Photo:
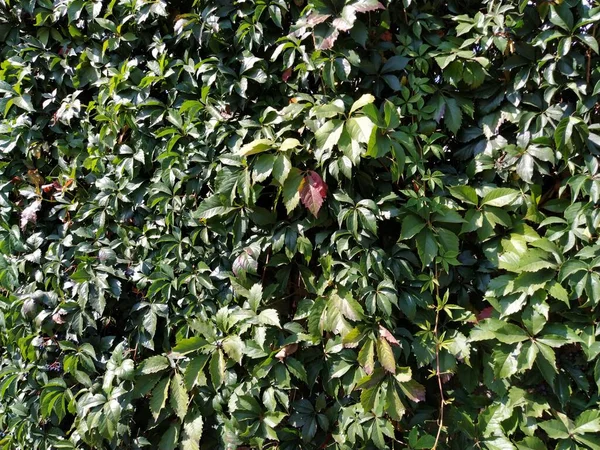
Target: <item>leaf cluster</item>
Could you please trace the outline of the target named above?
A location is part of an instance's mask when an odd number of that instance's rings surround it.
[[[600,243],[600,70],[598,1],[230,0],[0,0],[0,449],[237,449],[486,449],[491,450],[600,449]]]

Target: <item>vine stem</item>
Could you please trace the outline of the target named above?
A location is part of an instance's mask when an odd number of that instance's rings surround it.
[[[440,358],[439,327],[440,308],[438,303],[436,306],[436,314],[434,330],[436,361],[436,374],[440,396],[440,408],[438,420],[438,428],[435,441],[432,450],[437,450],[444,422],[444,413],[445,399],[444,395],[440,369]],[[436,293],[437,300],[439,303],[439,284],[437,283],[438,275],[437,264],[435,265]]]
[[[444,417],[444,411],[445,401],[442,382],[441,378],[440,367],[440,354],[439,350],[438,329],[440,311],[439,308],[436,308],[436,318],[435,322],[434,333],[436,341],[436,376],[438,381],[438,385],[440,394],[440,410],[438,420],[438,428],[436,438],[432,450],[436,450],[438,445],[441,433],[443,427]]]

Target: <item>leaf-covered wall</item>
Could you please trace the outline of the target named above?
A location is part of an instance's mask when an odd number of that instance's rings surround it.
[[[485,449],[490,450],[599,449],[600,303],[600,77],[598,1],[285,0],[0,0],[0,449],[241,449]]]

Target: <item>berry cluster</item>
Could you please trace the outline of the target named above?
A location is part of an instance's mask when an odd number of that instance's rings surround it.
[[[55,362],[51,364],[46,364],[45,369],[46,371],[51,372],[61,372],[62,370],[62,364],[58,361]]]

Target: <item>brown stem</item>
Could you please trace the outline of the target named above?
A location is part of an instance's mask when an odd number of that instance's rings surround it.
[[[440,408],[438,420],[438,428],[435,441],[432,450],[436,450],[440,439],[444,421],[444,411],[445,401],[440,370],[440,346],[438,333],[440,310],[439,305],[436,305],[436,314],[434,330],[435,342],[436,364],[436,374],[440,396]],[[439,286],[436,282],[436,298],[439,299]],[[438,276],[437,263],[435,269],[435,276],[437,282]]]

